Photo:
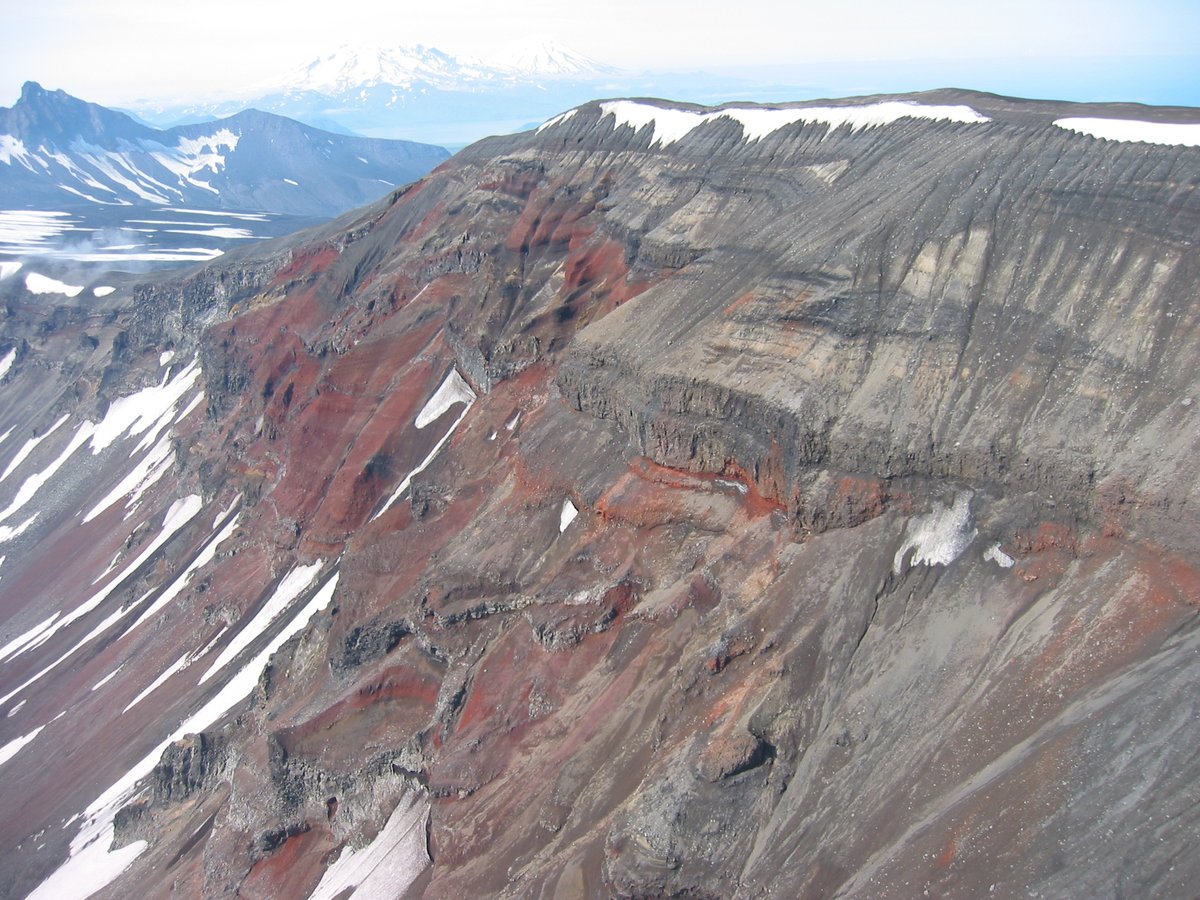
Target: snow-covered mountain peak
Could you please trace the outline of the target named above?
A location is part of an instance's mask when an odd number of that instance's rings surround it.
[[[386,84],[406,87],[417,81],[449,86],[475,74],[474,68],[435,48],[416,44],[396,47],[373,46],[369,47],[344,45],[335,51],[296,70],[279,85],[284,91],[313,91],[334,95],[355,89]]]
[[[616,69],[577,52],[546,35],[532,35],[504,46],[497,54],[490,58],[490,62],[498,68],[525,76],[566,78],[573,77],[591,77],[616,73]]]
[[[483,82],[508,83],[534,79],[586,78],[610,75],[617,70],[582,55],[545,35],[529,37],[505,46],[485,60],[453,54],[419,44],[392,46],[344,46],[295,70],[280,82],[269,86],[272,91],[291,93],[310,91],[337,96],[385,85],[407,89],[419,84],[444,89],[474,89]]]

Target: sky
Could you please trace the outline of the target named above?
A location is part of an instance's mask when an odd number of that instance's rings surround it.
[[[614,0],[594,4],[575,0],[456,0],[452,3],[401,0],[337,3],[326,0],[206,0],[202,3],[161,0],[40,0],[5,4],[0,59],[0,105],[12,105],[26,79],[105,105],[132,105],[139,100],[201,99],[244,90],[250,84],[269,81],[344,44],[424,44],[452,53],[484,57],[499,44],[542,32],[593,58],[629,71],[710,69],[772,66],[812,80],[825,71],[828,90],[911,90],[950,85],[1003,92],[1068,99],[1121,99],[1200,106],[1200,0],[992,0],[986,3],[969,0],[792,0]]]

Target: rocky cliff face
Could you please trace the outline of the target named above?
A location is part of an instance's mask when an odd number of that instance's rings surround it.
[[[430,177],[330,226],[89,304],[8,310],[0,403],[1,531],[0,732],[0,839],[11,896],[390,896],[634,897],[1187,896],[1199,877],[1195,685],[1200,646],[1197,514],[1200,178],[1194,111],[1077,108],[947,92],[775,110],[707,110],[628,102],[586,105],[530,134],[481,142]],[[1165,143],[1102,140],[1066,127],[1065,118],[1149,120]]]

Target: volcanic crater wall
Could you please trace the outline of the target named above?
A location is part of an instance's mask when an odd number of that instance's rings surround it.
[[[477,143],[431,176],[337,222],[87,306],[11,304],[2,337],[18,351],[0,389],[0,462],[0,501],[44,503],[18,533],[4,532],[0,802],[19,813],[0,824],[10,894],[53,894],[73,879],[104,896],[748,897],[1186,895],[1197,878],[1199,720],[1193,706],[1198,641],[1196,368],[1200,150],[1094,140],[1052,124],[1076,108],[949,92],[752,112],[626,101],[586,105],[528,134]],[[134,397],[162,418],[130,418]]]

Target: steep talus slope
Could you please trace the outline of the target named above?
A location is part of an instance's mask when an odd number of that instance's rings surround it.
[[[529,134],[478,143],[423,181],[326,227],[86,305],[9,309],[0,352],[14,351],[0,388],[0,502],[0,613],[0,799],[12,813],[0,826],[9,893],[189,896],[389,896],[638,897],[1187,896],[1196,879],[1198,605],[1196,373],[1200,149],[1095,139],[1053,124],[1066,115],[1192,122],[1190,111],[1083,109],[947,92],[770,110],[708,110],[645,102],[590,103]]]

